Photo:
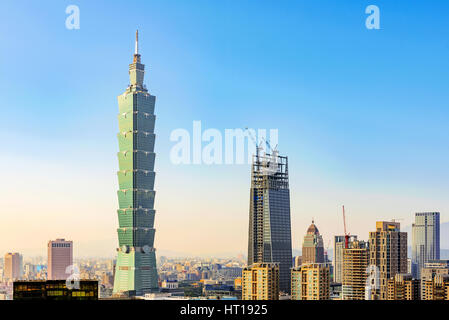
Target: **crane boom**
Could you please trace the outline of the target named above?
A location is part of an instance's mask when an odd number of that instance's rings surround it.
[[[245,126],[245,131],[249,132],[248,133],[248,134],[252,140],[256,147],[256,152],[257,162],[259,158],[259,152],[261,148],[260,145],[262,143],[261,141],[259,145],[256,139],[252,133],[247,126],[246,128]]]

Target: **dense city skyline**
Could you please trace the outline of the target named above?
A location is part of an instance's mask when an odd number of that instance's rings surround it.
[[[126,68],[124,63],[132,52],[129,37],[137,27],[148,40],[141,47],[151,71],[151,91],[158,96],[158,141],[155,148],[160,156],[156,162],[158,197],[154,206],[158,213],[156,245],[159,251],[185,255],[233,255],[247,252],[249,165],[173,165],[169,160],[170,132],[177,128],[192,129],[192,120],[202,120],[204,128],[279,128],[279,148],[289,156],[293,249],[300,249],[307,227],[313,217],[326,244],[332,237],[343,233],[340,206],[346,204],[348,211],[348,228],[362,240],[367,240],[371,225],[378,220],[401,219],[401,228],[411,226],[415,212],[441,211],[441,223],[449,221],[447,150],[447,91],[443,85],[448,82],[447,39],[448,22],[442,13],[448,10],[448,2],[434,1],[433,5],[417,4],[411,7],[379,0],[382,16],[382,30],[366,30],[364,5],[337,1],[306,3],[285,2],[284,6],[245,3],[239,14],[234,4],[186,4],[179,1],[170,5],[159,2],[138,2],[142,9],[140,13],[122,3],[79,1],[82,19],[80,30],[67,30],[64,25],[64,4],[7,2],[0,4],[1,12],[9,12],[0,22],[3,45],[16,50],[1,50],[0,57],[5,62],[0,78],[5,113],[1,120],[0,131],[5,139],[0,163],[6,168],[2,192],[5,211],[0,226],[0,251],[44,256],[47,239],[66,238],[74,241],[74,256],[115,256],[117,220],[111,219],[117,208],[115,172],[119,169],[114,157],[116,150],[116,94],[125,86]],[[153,20],[147,20],[146,11],[156,12]],[[265,25],[268,16],[273,19],[273,25]],[[24,74],[27,92],[24,96]]]

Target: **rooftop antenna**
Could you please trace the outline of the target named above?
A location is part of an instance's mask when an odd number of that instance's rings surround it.
[[[136,30],[136,34],[135,47],[135,55],[138,55],[138,30]]]

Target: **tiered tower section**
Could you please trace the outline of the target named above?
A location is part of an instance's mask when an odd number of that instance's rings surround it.
[[[119,163],[118,179],[119,183],[118,197],[119,203],[118,215],[119,223],[118,234],[119,244],[113,291],[115,295],[139,295],[157,290],[158,286],[158,281],[154,243],[154,219],[155,215],[154,204],[155,193],[154,188],[155,173],[154,169],[155,155],[154,150],[155,136],[154,132],[155,120],[154,110],[155,106],[155,96],[150,95],[143,83],[144,77],[144,66],[141,62],[141,57],[138,51],[138,35],[136,31],[136,45],[133,63],[129,65],[130,84],[124,93],[118,97],[119,111],[119,131],[118,135],[119,147],[118,159]]]

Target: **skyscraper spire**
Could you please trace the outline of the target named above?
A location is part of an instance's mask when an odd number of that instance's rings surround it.
[[[154,242],[155,229],[154,224],[155,215],[154,204],[155,191],[154,186],[155,175],[154,168],[155,155],[154,150],[155,135],[154,131],[155,117],[154,113],[155,103],[155,96],[150,95],[144,85],[145,66],[141,63],[138,51],[138,30],[136,32],[135,52],[133,56],[133,63],[129,64],[129,70],[130,84],[122,95],[118,96],[119,110],[119,132],[118,136],[119,148],[118,159],[119,165],[118,178],[119,184],[118,197],[119,207],[117,212],[118,216],[119,226],[117,230],[119,247],[118,247],[113,294],[126,296],[141,295],[154,291],[158,291],[158,280]]]
[[[135,55],[138,55],[138,30],[136,30],[136,34],[135,47]]]

